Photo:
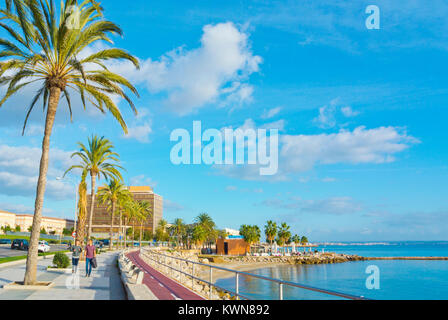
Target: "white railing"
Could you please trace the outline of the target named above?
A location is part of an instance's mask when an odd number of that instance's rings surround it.
[[[284,286],[300,288],[306,290],[325,294],[351,300],[367,300],[365,297],[352,295],[330,290],[322,289],[293,282],[263,276],[231,269],[193,261],[178,257],[167,255],[148,248],[140,250],[141,254],[154,262],[156,268],[160,270],[163,266],[168,269],[171,276],[177,272],[179,275],[180,282],[182,283],[182,275],[191,279],[191,288],[194,289],[194,280],[204,283],[209,286],[209,299],[212,299],[213,288],[230,294],[238,299],[251,300],[252,298],[242,295],[239,291],[239,280],[240,276],[244,276],[259,279],[270,282],[277,283],[279,290],[279,300],[284,300]],[[218,286],[213,281],[213,269],[234,273],[235,277],[235,291]],[[195,275],[195,266],[201,266],[209,269],[209,280],[205,280]],[[191,268],[179,269],[174,266],[174,262],[175,260],[187,263],[191,265]]]

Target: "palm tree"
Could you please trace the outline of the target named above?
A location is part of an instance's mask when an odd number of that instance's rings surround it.
[[[78,186],[78,213],[77,222],[76,239],[80,245],[84,244],[85,237],[85,226],[87,210],[87,187],[86,180],[87,172],[83,171],[81,176],[81,180]]]
[[[70,157],[79,157],[81,164],[71,166],[63,175],[74,169],[79,169],[88,171],[91,178],[91,194],[89,214],[89,226],[87,235],[87,239],[90,239],[92,230],[92,223],[95,200],[96,179],[100,180],[102,175],[106,180],[123,180],[120,171],[117,169],[124,169],[117,164],[119,161],[119,155],[115,152],[112,151],[114,147],[110,141],[103,137],[93,136],[88,139],[88,148],[83,143],[79,142],[80,151],[73,153]]]
[[[184,223],[182,219],[180,218],[176,218],[172,226],[173,230],[173,233],[176,239],[176,243],[178,247],[179,247],[186,228]]]
[[[240,233],[244,238],[244,240],[248,243],[249,247],[250,249],[252,245],[253,244],[259,242],[261,236],[261,232],[258,226],[256,225],[241,225],[240,229]]]
[[[302,245],[305,245],[309,243],[309,241],[307,237],[306,236],[302,236],[301,241],[300,241]]]
[[[279,245],[284,245],[289,238],[291,237],[291,232],[289,231],[290,227],[286,223],[282,223],[278,231],[278,240]]]
[[[156,237],[157,241],[166,241],[168,240],[168,236],[167,231],[168,223],[166,220],[162,219],[159,222],[158,226],[156,229]]]
[[[200,245],[198,246],[203,247],[204,242],[207,240],[208,233],[204,226],[200,224],[196,224],[193,229],[192,232],[192,239],[195,244],[196,245]]]
[[[94,48],[94,44],[103,41],[112,43],[111,36],[115,34],[122,35],[122,31],[115,23],[105,20],[102,15],[103,9],[93,1],[83,1],[80,5],[77,0],[67,0],[61,3],[61,8],[57,9],[53,0],[40,1],[36,0],[6,0],[6,10],[0,10],[0,24],[10,39],[0,38],[1,58],[7,60],[0,62],[0,85],[7,86],[6,94],[0,101],[0,106],[16,93],[22,92],[24,88],[31,84],[40,84],[41,86],[32,100],[26,115],[23,128],[24,132],[30,114],[38,101],[42,100],[46,117],[35,203],[33,223],[24,281],[25,285],[36,284],[36,279],[39,233],[41,222],[49,159],[50,140],[56,114],[61,97],[65,98],[71,115],[71,101],[69,91],[79,93],[84,108],[86,108],[86,100],[102,112],[109,111],[127,134],[127,127],[119,109],[111,97],[118,96],[126,100],[136,113],[135,106],[124,90],[125,87],[138,96],[137,90],[128,80],[108,70],[103,62],[107,60],[123,59],[130,61],[138,68],[138,60],[128,53],[120,49],[106,49],[98,51],[80,60],[81,52],[87,47]],[[69,22],[72,18],[72,9],[74,5],[79,9],[79,24],[74,28],[69,27]],[[97,70],[91,66],[98,66]]]
[[[123,232],[123,217],[126,217],[126,209],[127,203],[128,203],[132,200],[133,200],[132,196],[128,189],[124,189],[123,191],[119,193],[117,201],[117,204],[119,212],[119,239],[120,237],[119,245],[121,249],[123,246],[123,239],[125,239],[125,232]]]
[[[199,225],[200,225],[203,230],[204,234],[205,232],[206,237],[205,241],[209,244],[217,237],[217,233],[215,227],[216,226],[212,218],[206,213],[201,213],[196,217],[195,222]]]
[[[128,224],[132,221],[134,221],[135,217],[138,213],[138,209],[132,195],[129,194],[129,196],[127,199],[123,199],[123,203],[122,204],[123,208],[124,222],[124,246],[127,247],[127,238]]]
[[[150,203],[147,201],[140,201],[142,202],[138,202],[138,206],[139,212],[138,219],[140,223],[140,228],[139,243],[139,247],[141,247],[142,236],[143,228],[143,223],[147,221],[148,217],[152,216],[152,211]]]
[[[111,216],[110,227],[110,234],[109,249],[112,249],[113,243],[113,232],[114,216],[115,218],[117,204],[121,194],[128,190],[120,180],[112,179],[109,183],[104,185],[98,192],[98,202],[103,205],[106,205],[110,211]]]
[[[270,220],[269,220],[265,226],[265,232],[266,238],[272,246],[272,244],[277,234],[277,224],[274,222]]]

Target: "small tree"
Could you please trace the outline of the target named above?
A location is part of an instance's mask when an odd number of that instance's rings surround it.
[[[244,239],[248,244],[250,249],[251,245],[260,241],[261,233],[261,232],[258,226],[254,225],[242,225],[240,228],[240,235],[242,235]]]
[[[40,233],[46,235],[47,233],[46,229],[45,228],[41,228],[41,229]]]
[[[15,228],[15,232],[21,232],[21,227],[18,225],[16,225]]]
[[[309,243],[309,242],[306,236],[302,236],[301,241],[302,244],[306,244]]]

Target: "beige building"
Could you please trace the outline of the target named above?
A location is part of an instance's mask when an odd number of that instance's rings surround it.
[[[15,228],[16,224],[16,215],[13,213],[8,212],[1,210],[0,211],[0,227],[4,227],[8,226],[13,229]]]
[[[146,201],[150,203],[152,215],[146,220],[143,226],[146,231],[153,233],[158,225],[163,216],[163,197],[157,194],[155,194],[152,188],[148,186],[129,186],[128,188],[136,201]],[[109,234],[111,220],[110,211],[106,206],[99,204],[95,198],[96,205],[95,203],[92,225],[92,233],[97,237],[108,236]],[[115,217],[114,221],[113,232],[118,234],[119,224],[119,219]],[[90,205],[90,195],[88,195],[88,208]],[[88,223],[86,223],[86,227],[88,227]]]
[[[27,214],[15,214],[0,210],[0,225],[5,226],[9,225],[13,230],[16,226],[20,226],[20,230],[23,232],[27,232],[32,225],[33,221],[33,215]],[[58,235],[62,234],[64,228],[69,229],[74,228],[74,221],[72,220],[50,217],[42,217],[41,228],[43,228],[49,233],[53,232]]]

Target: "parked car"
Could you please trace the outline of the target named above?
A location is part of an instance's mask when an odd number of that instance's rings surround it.
[[[93,240],[93,245],[97,248],[101,248],[103,247],[103,243],[102,242],[97,240]]]
[[[0,244],[11,244],[11,240],[9,239],[0,239]]]
[[[26,250],[27,251],[29,247],[29,241],[25,239],[14,239],[11,244],[11,249],[24,250]]]
[[[47,241],[39,241],[38,248],[38,252],[44,252],[42,253],[48,252],[50,251],[50,247]]]

